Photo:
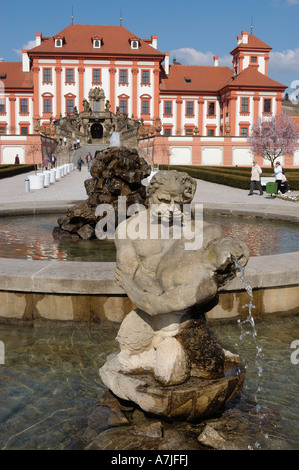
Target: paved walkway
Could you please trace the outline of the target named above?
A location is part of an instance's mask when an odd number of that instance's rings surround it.
[[[37,190],[32,190],[28,193],[25,193],[25,178],[34,173],[24,174],[0,180],[0,209],[6,209],[20,207],[27,207],[41,205],[73,204],[78,201],[87,199],[84,185],[84,181],[90,177],[87,166],[83,164],[81,172],[74,170],[49,187]],[[259,196],[257,189],[253,196],[248,196],[248,190],[244,190],[225,186],[200,180],[197,180],[197,188],[194,199],[194,202],[204,203],[204,207],[226,207],[251,211],[269,213],[273,212],[288,216],[299,216],[299,203],[283,200],[279,198],[272,198],[265,192],[263,196]]]

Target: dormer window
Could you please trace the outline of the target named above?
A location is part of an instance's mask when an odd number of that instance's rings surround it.
[[[101,48],[101,47],[103,43],[103,38],[98,36],[96,36],[91,38],[93,43],[93,48],[97,49]]]
[[[135,49],[135,50],[139,49],[140,43],[140,39],[136,37],[132,38],[130,38],[129,42],[130,40],[131,49]]]
[[[63,47],[64,37],[63,37],[59,35],[55,36],[54,35],[55,47],[60,48],[62,48]]]

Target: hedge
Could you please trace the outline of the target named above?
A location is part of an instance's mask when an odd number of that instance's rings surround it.
[[[169,166],[167,165],[159,165],[160,170],[165,170],[172,169],[188,173],[193,178],[242,189],[248,189],[250,183],[251,167],[230,167],[196,166],[174,165]],[[286,169],[285,173],[289,183],[291,190],[299,190],[299,169]],[[270,176],[274,173],[272,168],[263,169],[263,176]]]
[[[30,165],[26,164],[23,164],[19,165],[0,165],[0,179],[1,179],[14,176],[20,174],[27,173],[35,170],[36,166],[32,164]]]

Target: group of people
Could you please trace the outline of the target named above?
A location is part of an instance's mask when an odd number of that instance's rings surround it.
[[[67,143],[67,141],[66,137],[62,138],[61,136],[59,139],[60,146],[61,145],[62,147],[63,143],[65,147]]]
[[[51,153],[50,158],[47,154],[44,158],[43,161],[43,165],[44,169],[48,170],[51,169],[55,168],[56,166],[57,159],[55,155]]]
[[[283,169],[279,161],[278,160],[275,164],[273,176],[275,177],[275,183],[277,183],[277,193],[279,194],[287,192],[290,192],[289,185]],[[262,170],[258,164],[254,159],[251,172],[251,180],[250,185],[249,196],[253,195],[253,190],[256,185],[259,191],[259,195],[263,195],[263,191],[262,186],[260,180],[260,175],[262,174]]]
[[[92,156],[90,152],[89,151],[85,158],[87,166],[88,171],[90,171],[93,157]],[[81,171],[82,167],[82,164],[84,164],[84,162],[81,156],[79,156],[77,162],[77,167],[78,171]]]

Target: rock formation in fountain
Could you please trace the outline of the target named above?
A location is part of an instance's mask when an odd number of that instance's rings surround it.
[[[122,147],[111,147],[97,152],[93,161],[90,172],[92,178],[85,180],[85,188],[88,198],[85,202],[77,204],[66,212],[66,216],[58,219],[59,227],[55,227],[53,231],[54,238],[78,238],[89,239],[95,237],[95,228],[101,217],[96,214],[97,207],[101,204],[109,204],[113,209],[115,213],[115,220],[117,223],[118,217],[118,196],[126,196],[126,207],[136,203],[145,204],[146,196],[146,187],[140,182],[145,178],[150,175],[151,168],[143,158],[139,156],[137,150],[133,148],[121,146]]]
[[[245,378],[245,370],[237,356],[224,351],[206,324],[204,314],[217,300],[218,288],[236,275],[235,261],[245,266],[249,257],[249,249],[243,242],[232,238],[223,238],[219,227],[197,220],[196,211],[188,211],[196,189],[196,182],[185,173],[174,171],[160,171],[152,178],[148,188],[149,208],[120,223],[116,231],[117,264],[115,274],[118,281],[136,307],[122,322],[116,339],[120,347],[120,351],[109,356],[100,371],[100,375],[105,385],[119,398],[134,402],[147,412],[168,418],[193,421],[211,414],[223,407],[240,392]],[[191,237],[198,242],[190,247]]]

